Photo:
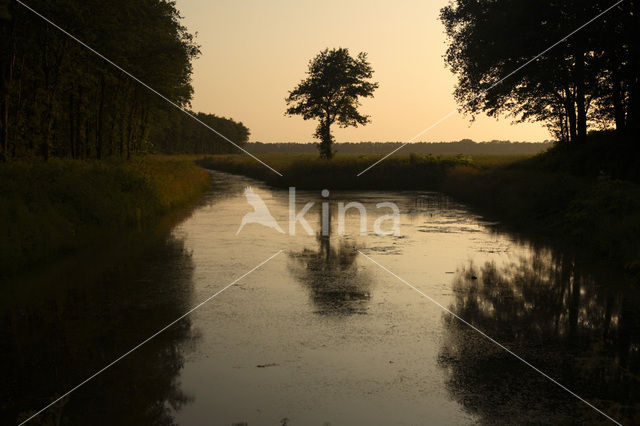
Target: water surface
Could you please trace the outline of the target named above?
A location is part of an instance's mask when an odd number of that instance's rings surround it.
[[[597,269],[577,262],[574,256],[560,250],[535,246],[512,235],[496,232],[494,225],[440,194],[425,192],[334,192],[325,200],[319,192],[296,191],[298,210],[308,201],[316,203],[306,216],[314,231],[310,236],[298,225],[295,237],[257,224],[248,224],[236,235],[242,217],[251,210],[243,192],[248,185],[261,196],[283,229],[288,232],[289,193],[246,178],[213,172],[214,185],[203,202],[185,218],[122,238],[46,269],[17,278],[4,286],[0,309],[3,381],[1,406],[3,423],[17,423],[277,252],[283,252],[41,415],[37,420],[47,423],[92,424],[281,425],[348,425],[489,424],[607,422],[604,417],[469,328],[362,255],[358,249],[614,417],[627,423],[638,422],[638,329],[640,302],[637,290],[618,271]],[[399,236],[377,236],[373,230],[373,221],[390,210],[376,208],[376,203],[394,201],[402,210]],[[340,202],[361,201],[368,211],[367,235],[360,235],[358,211],[348,211],[345,236],[338,235],[336,205]],[[330,203],[331,233],[321,236],[321,202]]]

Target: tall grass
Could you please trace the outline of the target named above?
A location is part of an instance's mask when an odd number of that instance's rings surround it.
[[[493,156],[487,155],[479,156],[457,155],[438,156],[414,154],[391,156],[360,176],[356,175],[383,157],[379,155],[358,155],[354,154],[338,155],[331,161],[319,159],[317,155],[309,154],[266,154],[259,157],[265,162],[285,176],[281,177],[248,156],[236,155],[219,155],[207,157],[198,162],[204,167],[248,176],[265,181],[271,185],[279,187],[293,186],[306,189],[394,189],[398,190],[409,189],[436,189],[441,183],[448,170],[456,166],[466,165],[482,168],[494,166],[498,164],[508,164],[528,156]]]
[[[146,157],[123,162],[76,161],[56,159],[45,162],[13,162],[0,165],[0,276],[13,274],[31,265],[48,261],[62,254],[79,248],[91,241],[118,230],[142,226],[155,217],[196,198],[209,185],[209,177],[207,172],[194,164],[192,159],[176,157]]]

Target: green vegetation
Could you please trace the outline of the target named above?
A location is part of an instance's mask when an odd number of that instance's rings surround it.
[[[184,205],[197,198],[209,184],[209,176],[207,172],[193,163],[193,158],[183,157],[158,156],[133,159],[127,162],[115,161],[77,161],[54,159],[44,162],[13,162],[0,165],[0,275],[7,275],[23,270],[27,266],[52,260],[62,254],[96,242],[114,232],[144,226],[171,209]]]

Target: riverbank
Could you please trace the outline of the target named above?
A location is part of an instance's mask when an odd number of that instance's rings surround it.
[[[399,155],[388,158],[359,177],[356,176],[382,156],[340,155],[328,162],[311,155],[267,155],[260,157],[285,176],[281,177],[247,156],[232,155],[208,157],[198,162],[204,167],[258,178],[276,187],[294,186],[303,189],[429,190],[440,191],[468,204],[478,212],[524,235],[562,243],[580,250],[595,260],[603,260],[638,273],[640,269],[640,184],[615,174],[619,161],[609,158],[610,163],[600,163],[598,168],[586,158],[597,158],[592,147],[588,153],[567,153],[557,149],[535,156],[462,156]],[[577,160],[567,160],[568,155]]]
[[[475,169],[484,170],[521,161],[530,157],[526,155],[446,155],[440,156],[415,154],[405,155],[400,154],[391,156],[360,176],[356,176],[383,157],[380,155],[337,154],[331,161],[319,159],[316,154],[264,154],[259,157],[284,176],[278,175],[250,157],[233,154],[209,156],[197,161],[202,167],[243,175],[261,180],[275,187],[286,187],[293,186],[303,189],[338,189],[351,190],[362,189],[385,190],[407,190],[436,189],[442,184],[448,172],[456,167],[467,166]]]
[[[127,162],[115,161],[82,161],[54,159],[47,161],[13,162],[0,164],[0,269],[0,276],[12,275],[34,265],[46,263],[119,231],[140,228],[166,213],[197,199],[209,185],[209,174],[193,162],[195,158],[184,156],[150,156],[137,158]]]

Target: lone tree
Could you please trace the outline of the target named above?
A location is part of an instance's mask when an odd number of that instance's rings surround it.
[[[373,97],[373,91],[378,87],[378,83],[368,81],[372,76],[373,70],[367,59],[367,54],[363,52],[359,53],[356,58],[350,56],[348,49],[344,48],[325,49],[309,62],[308,77],[301,82],[289,95],[286,99],[287,106],[286,115],[301,115],[304,120],[313,119],[318,119],[319,123],[314,136],[321,141],[318,147],[322,158],[331,159],[333,155],[331,125],[336,123],[341,127],[364,125],[370,121],[369,116],[360,114],[357,109],[360,104],[359,98]]]

